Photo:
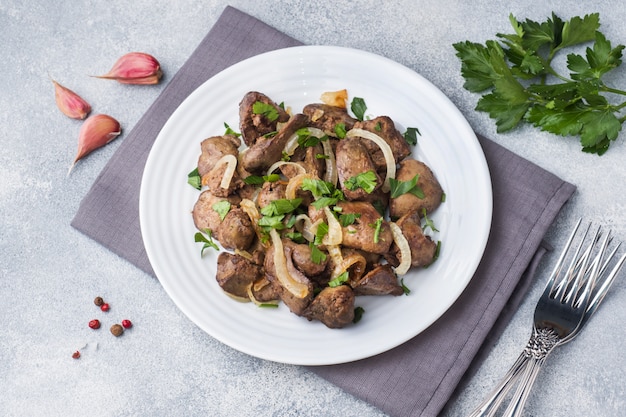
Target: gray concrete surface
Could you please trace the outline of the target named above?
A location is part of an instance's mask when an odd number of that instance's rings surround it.
[[[0,344],[0,416],[294,416],[381,417],[383,413],[303,369],[259,360],[234,351],[203,333],[177,309],[157,281],[74,230],[69,224],[81,200],[124,136],[87,158],[68,178],[65,174],[74,156],[80,123],[64,117],[55,107],[51,77],[86,97],[97,111],[117,116],[128,132],[204,36],[228,3],[307,43],[349,46],[381,54],[414,69],[438,86],[460,108],[474,129],[578,186],[578,191],[550,231],[546,240],[559,247],[575,219],[582,215],[613,228],[618,239],[626,240],[626,134],[622,134],[603,158],[581,153],[576,139],[561,139],[525,126],[507,134],[497,134],[492,119],[473,110],[478,96],[465,91],[452,44],[464,40],[483,42],[499,32],[510,32],[508,13],[542,22],[552,11],[564,18],[600,11],[603,32],[615,43],[626,43],[625,2],[465,1],[358,1],[193,1],[134,0],[90,1],[3,0],[0,4]],[[623,275],[591,324],[576,341],[552,354],[529,400],[526,416],[620,416],[626,408],[626,330],[626,280]],[[539,279],[501,338],[494,345],[487,359],[452,399],[443,416],[466,416],[511,364],[528,338],[533,307],[543,284]],[[163,83],[153,87],[128,87],[87,77],[108,68],[114,58],[130,51],[145,51],[158,57],[166,75]],[[136,325],[119,340],[107,333],[111,323],[130,318]],[[95,308],[91,301],[100,294],[112,305],[106,316]],[[609,78],[614,85],[626,88],[626,66]],[[86,327],[91,318],[100,318],[105,328],[95,333]],[[550,255],[541,265],[544,276],[556,256]],[[72,360],[72,352],[83,347],[81,360]]]

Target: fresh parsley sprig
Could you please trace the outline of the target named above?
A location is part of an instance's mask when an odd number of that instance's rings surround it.
[[[578,136],[584,152],[603,155],[617,137],[626,118],[622,111],[626,106],[626,101],[621,102],[617,99],[626,92],[609,86],[605,83],[603,76],[620,65],[624,45],[613,46],[598,29],[600,25],[598,12],[564,21],[554,14],[542,24],[531,20],[520,22],[511,14],[509,18],[514,34],[496,34],[498,40],[488,40],[484,45],[467,41],[453,44],[461,63],[461,73],[465,80],[464,87],[469,91],[484,94],[477,103],[476,110],[487,112],[496,122],[498,132],[508,131],[525,121],[545,131],[563,136]],[[566,62],[570,72],[567,76],[559,74],[552,63],[558,53],[567,49],[588,42],[593,42],[585,51],[585,56],[573,53],[566,54]]]

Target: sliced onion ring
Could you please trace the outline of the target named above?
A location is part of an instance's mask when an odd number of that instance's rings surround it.
[[[412,261],[411,254],[411,250],[408,242],[406,238],[403,234],[401,228],[397,224],[393,222],[389,222],[390,227],[395,243],[399,247],[400,251],[401,262],[395,269],[395,273],[399,275],[403,275],[407,273],[407,272],[411,266]]]
[[[250,218],[252,224],[255,230],[256,235],[260,242],[265,242],[262,229],[258,226],[258,221],[260,220],[261,216],[255,203],[248,199],[242,199],[240,203],[241,208]],[[270,245],[267,243],[262,243],[264,247],[268,247]]]
[[[277,169],[281,166],[286,165],[295,167],[298,171],[298,174],[302,174],[306,173],[306,172],[305,168],[301,165],[294,162],[284,161],[278,161],[273,164],[270,167],[267,171],[266,175],[270,175]]]
[[[281,238],[275,229],[271,229],[270,234],[274,248],[274,264],[276,277],[283,287],[290,293],[297,298],[303,298],[307,296],[309,292],[308,290],[308,286],[295,280],[290,274],[287,267],[287,263]]]
[[[366,130],[357,128],[353,128],[346,133],[346,137],[359,137],[371,140],[379,146],[382,151],[385,158],[387,169],[386,176],[381,190],[385,192],[390,192],[390,177],[395,179],[396,171],[396,164],[392,149],[385,140],[376,134]]]
[[[290,179],[286,187],[285,193],[287,199],[295,199],[297,191],[301,187],[302,183],[305,178],[313,179],[317,178],[310,174],[307,173],[303,174],[299,174]]]
[[[220,187],[224,189],[228,189],[231,181],[236,169],[238,160],[236,156],[231,154],[226,154],[221,157],[214,165],[213,169],[215,169],[222,164],[227,164],[227,165],[220,184]]]
[[[323,244],[329,246],[340,245],[343,240],[343,234],[342,229],[340,224],[333,214],[328,206],[324,207],[324,211],[326,215],[328,226],[328,233],[324,237],[322,241]]]
[[[327,246],[327,251],[329,255],[334,266],[333,270],[331,273],[331,279],[335,278],[344,272],[343,263],[344,265],[344,259],[341,250],[339,246],[331,245],[333,246]]]
[[[273,305],[277,305],[279,304],[279,300],[271,300],[263,302],[257,300],[254,296],[253,287],[256,283],[258,281],[254,281],[256,282],[252,283],[246,288],[249,299],[251,301],[256,305],[259,306],[270,304]]]
[[[312,231],[313,224],[310,219],[308,215],[304,214],[298,214],[296,218],[294,226],[302,235],[308,242],[313,242],[315,238],[315,234]]]

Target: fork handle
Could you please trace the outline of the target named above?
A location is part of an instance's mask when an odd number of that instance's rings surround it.
[[[520,417],[532,387],[541,368],[547,357],[547,355],[540,358],[534,357],[530,357],[523,371],[519,376],[520,382],[509,404],[502,417]]]
[[[489,395],[472,413],[469,417],[493,417],[513,387],[518,384],[505,412],[502,417],[515,417],[520,416],[534,382],[543,363],[552,350],[558,345],[559,339],[555,331],[551,329],[538,329],[534,328],[531,336],[525,348],[511,368]]]
[[[529,364],[529,358],[523,351],[505,375],[493,389],[485,400],[471,413],[469,417],[493,417],[507,395],[517,382],[521,374],[523,374],[525,369]]]

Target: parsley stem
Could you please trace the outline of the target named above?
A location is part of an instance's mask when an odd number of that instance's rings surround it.
[[[605,86],[602,87],[598,89],[601,91],[617,94],[620,95],[626,95],[626,91],[621,90],[612,88]],[[618,106],[620,107],[620,108],[624,106],[622,105]]]

